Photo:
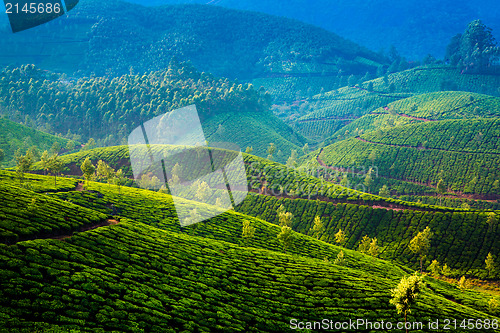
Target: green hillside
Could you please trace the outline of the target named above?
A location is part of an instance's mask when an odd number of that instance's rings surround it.
[[[357,137],[338,142],[325,148],[318,158],[329,166],[358,168],[369,165],[376,165],[379,176],[423,184],[427,186],[435,186],[439,180],[443,179],[449,190],[453,191],[473,194],[498,196],[500,192],[496,180],[500,179],[500,175],[497,171],[500,157],[498,149],[499,125],[499,119],[452,120],[433,122],[426,122],[371,132]]]
[[[413,97],[403,99],[390,103],[383,107],[379,108],[364,116],[353,121],[333,135],[331,141],[340,138],[352,137],[382,128],[405,125],[405,124],[428,121],[434,121],[450,119],[464,119],[500,117],[500,98],[487,95],[466,92],[450,91],[445,92],[437,92],[417,95]]]
[[[65,148],[69,140],[51,135],[14,122],[0,116],[0,147],[5,153],[4,161],[0,163],[2,167],[10,167],[15,165],[14,154],[20,148],[23,152],[31,147],[35,146],[39,152],[50,149],[54,143],[58,143],[61,148]]]
[[[364,75],[365,71],[374,71],[379,64],[386,62],[383,57],[333,33],[295,20],[248,11],[240,11],[205,5],[178,5],[149,8],[121,1],[84,1],[63,17],[37,28],[13,35],[7,27],[3,28],[1,42],[2,51],[1,66],[31,63],[55,71],[64,71],[69,74],[80,72],[87,74],[94,73],[98,75],[121,75],[129,73],[131,69],[141,74],[166,68],[173,56],[182,61],[191,61],[200,70],[220,76],[242,79],[260,77],[272,73],[303,73],[328,71],[336,73],[340,69],[347,73]]]
[[[345,137],[348,130],[351,135],[357,128],[361,129],[364,125],[359,125],[355,120],[380,108],[390,106],[397,101],[395,108],[411,109],[415,103],[421,112],[416,114],[430,115],[423,111],[448,112],[455,108],[464,115],[470,112],[489,113],[496,114],[494,110],[498,110],[498,99],[487,99],[493,96],[500,96],[500,77],[493,75],[464,74],[452,67],[419,67],[412,69],[387,75],[383,77],[361,83],[318,95],[308,100],[309,111],[294,121],[294,128],[303,135],[309,138],[321,141],[329,137],[336,139],[340,136]],[[330,125],[333,120],[343,122],[336,126]],[[418,95],[433,93],[437,93],[422,97]],[[471,95],[477,101],[468,101]],[[476,94],[487,94],[489,97]],[[405,100],[413,95],[413,99]],[[469,94],[457,91],[470,92]]]
[[[0,319],[3,328],[13,331],[85,329],[91,331],[175,331],[280,332],[289,328],[291,318],[302,316],[312,321],[331,318],[339,321],[364,317],[371,320],[399,321],[403,319],[389,303],[390,289],[395,287],[403,275],[411,274],[406,268],[345,249],[346,266],[336,265],[324,258],[334,259],[341,249],[298,233],[289,254],[283,254],[276,237],[280,228],[267,222],[233,212],[227,212],[196,227],[181,228],[170,210],[167,195],[139,189],[123,188],[119,191],[115,186],[91,183],[90,187],[93,192],[65,191],[46,196],[45,207],[53,209],[65,198],[78,205],[92,206],[97,217],[100,210],[109,210],[109,202],[118,205],[119,224],[77,233],[63,240],[40,239],[21,242],[10,246],[0,245],[1,260]],[[475,318],[499,320],[488,313],[487,303],[491,296],[470,289],[463,293],[453,285],[426,277],[427,288],[422,292],[408,319],[426,321],[430,318]],[[250,219],[257,229],[249,247],[241,247],[241,224],[243,219]],[[0,207],[1,214],[10,210],[17,212],[25,199],[21,198],[10,207]],[[16,223],[30,223],[29,215],[17,214]],[[4,180],[1,185],[7,189],[12,181]],[[26,191],[25,196],[39,197],[34,192]],[[54,226],[62,223],[55,219]],[[199,209],[215,209],[208,206]],[[55,213],[61,217],[65,212]]]
[[[197,72],[191,65],[172,62],[168,68],[160,72],[152,72],[147,75],[126,75],[112,79],[101,77],[74,79],[64,79],[62,75],[43,71],[31,65],[6,70],[0,74],[0,102],[2,113],[15,121],[23,121],[27,119],[37,127],[66,135],[72,133],[80,136],[86,141],[90,138],[94,138],[98,145],[105,146],[125,143],[131,130],[152,118],[181,107],[193,104],[197,106],[207,140],[225,141],[237,144],[244,150],[249,146],[253,147],[257,155],[267,157],[266,150],[270,143],[275,143],[277,150],[275,158],[283,163],[290,155],[292,149],[299,150],[307,141],[301,136],[296,134],[286,125],[269,112],[269,95],[255,90],[251,84],[241,84],[224,79],[217,79],[208,74]]]

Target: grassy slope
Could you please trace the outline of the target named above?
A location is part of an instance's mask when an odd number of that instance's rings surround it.
[[[69,140],[57,137],[25,126],[11,121],[4,118],[0,118],[0,149],[4,150],[5,155],[5,159],[1,166],[8,167],[15,165],[14,156],[17,149],[20,148],[24,151],[32,146],[36,146],[40,152],[50,149],[55,142],[59,143],[64,148]]]
[[[339,135],[345,138],[355,136],[363,132],[365,133],[388,126],[388,120],[393,120],[396,125],[402,125],[410,123],[414,123],[426,120],[467,119],[471,119],[483,117],[496,117],[500,116],[500,98],[491,96],[467,92],[447,91],[423,94],[403,99],[387,104],[385,108],[379,108],[368,114],[351,122],[340,131],[334,134],[333,138]],[[389,110],[393,110],[393,114],[389,114]],[[349,135],[345,135],[345,131],[349,131]],[[404,116],[409,116],[415,118],[409,118]]]
[[[371,163],[368,158],[373,151],[376,156],[372,164],[377,166],[379,175],[383,177],[399,179],[431,185],[435,185],[442,178],[452,191],[459,191],[475,194],[498,195],[498,189],[494,185],[495,180],[500,179],[500,175],[496,167],[499,163],[497,141],[499,134],[499,119],[478,119],[474,120],[454,120],[420,123],[367,133],[358,138],[353,138],[338,142],[325,148],[319,157],[326,165],[341,167],[359,167]]]
[[[334,130],[326,123],[327,128],[323,128],[323,120],[331,118],[358,118],[375,110],[395,101],[422,94],[450,90],[461,91],[499,96],[498,86],[500,85],[500,77],[491,75],[483,75],[461,74],[456,69],[449,67],[421,67],[388,75],[387,82],[380,78],[362,83],[360,87],[346,87],[314,97],[310,102],[313,106],[312,111],[300,118],[295,128],[304,136],[313,138],[315,133],[322,133],[317,139],[325,139],[329,136],[336,138],[340,135],[344,136],[347,129],[352,133],[357,128],[362,126],[351,126]],[[374,85],[372,91],[366,90],[370,82]],[[391,84],[395,90],[391,92],[389,88]],[[484,104],[484,109],[490,108]]]
[[[284,331],[291,316],[311,320],[361,318],[396,321],[400,319],[389,303],[389,289],[395,286],[405,272],[393,264],[346,250],[347,267],[340,267],[315,258],[331,257],[338,253],[339,248],[298,234],[300,245],[293,249],[294,256],[274,252],[267,240],[276,242],[277,226],[236,213],[224,213],[225,223],[203,222],[195,231],[198,237],[171,230],[166,231],[124,218],[119,225],[77,234],[65,241],[41,240],[22,242],[10,247],[0,246],[2,266],[1,315],[2,327],[15,331],[20,328],[27,330],[53,328],[57,325],[65,329],[79,328],[130,331],[134,328],[166,332],[170,330],[203,331]],[[475,291],[461,293],[453,286],[428,279],[429,285],[410,315],[411,319],[423,320],[427,318],[487,318],[485,300]],[[143,190],[121,188],[129,212],[134,211],[127,201],[135,199],[136,215],[140,220],[155,215],[151,213],[151,201],[157,201],[156,207],[161,210],[161,204],[165,205],[164,195]],[[257,228],[256,239],[251,248],[243,248],[223,240],[240,237],[241,223],[238,217],[251,219]],[[92,183],[90,187],[103,193],[105,198],[113,197],[120,198],[115,187]],[[163,225],[177,225],[174,219],[168,217],[163,220]]]

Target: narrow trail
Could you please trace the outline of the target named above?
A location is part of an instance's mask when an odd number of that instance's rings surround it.
[[[47,239],[64,240],[70,238],[76,233],[88,231],[96,229],[102,227],[119,224],[120,223],[118,220],[112,219],[107,219],[99,223],[83,226],[69,233],[64,234],[45,237],[41,237],[35,238],[33,239]]]

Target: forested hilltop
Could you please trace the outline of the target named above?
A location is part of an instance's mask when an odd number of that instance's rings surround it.
[[[98,75],[120,75],[134,71],[140,73],[163,70],[174,56],[183,61],[190,60],[200,70],[231,78],[247,79],[274,73],[315,73],[343,71],[347,74],[364,75],[366,71],[375,72],[377,66],[386,62],[382,56],[323,29],[294,20],[260,13],[227,9],[220,7],[197,5],[181,5],[150,8],[119,1],[87,1],[81,3],[66,16],[48,24],[15,36],[5,28],[0,44],[4,55],[0,64],[18,64],[33,63],[48,69],[73,73],[79,71],[85,74],[94,73]]]

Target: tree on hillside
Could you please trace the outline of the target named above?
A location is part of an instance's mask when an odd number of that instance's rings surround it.
[[[27,151],[25,155],[22,154],[20,149],[18,149],[15,154],[16,166],[16,172],[20,181],[21,185],[23,183],[24,179],[24,174],[30,170],[31,170],[33,163],[33,158],[30,152],[31,151]]]
[[[44,170],[44,175],[46,175],[49,170],[49,164],[50,158],[49,154],[47,150],[45,150],[42,154],[40,160],[41,165],[43,170]]]
[[[281,226],[285,226],[292,227],[293,223],[294,216],[293,215],[291,212],[282,212],[278,214],[279,221],[279,225]]]
[[[485,261],[486,268],[488,272],[488,276],[491,277],[492,277],[495,270],[495,263],[493,255],[489,252]]]
[[[339,229],[339,231],[334,235],[335,239],[335,242],[342,246],[343,246],[347,238],[346,234],[341,230],[343,229]]]
[[[101,180],[106,179],[109,185],[110,184],[111,184],[114,178],[115,174],[115,170],[111,167],[105,162],[101,160],[99,160],[97,164],[96,170],[96,174],[99,179]]]
[[[447,264],[445,264],[442,269],[441,271],[443,276],[447,277],[451,275],[451,270]]]
[[[120,170],[117,170],[113,179],[113,181],[114,185],[118,186],[119,194],[121,194],[121,186],[123,186],[125,184],[126,178],[124,174],[122,169],[118,169]]]
[[[462,292],[467,289],[468,289],[469,285],[469,284],[465,276],[462,276],[459,281],[458,283],[458,287]]]
[[[493,230],[493,227],[498,220],[496,214],[493,212],[492,212],[488,214],[487,221],[486,221],[489,227],[488,228],[489,231]]]
[[[388,185],[383,185],[383,186],[379,191],[379,196],[384,197],[388,197],[390,196],[390,192],[388,187],[386,186]]]
[[[420,272],[423,273],[423,260],[427,254],[430,248],[430,239],[433,235],[433,234],[428,226],[423,230],[425,231],[420,232],[410,241],[409,246],[410,250],[415,254],[419,255],[420,261]]]
[[[377,238],[374,237],[371,241],[368,250],[368,254],[374,258],[378,256],[380,252],[380,248],[377,243]]]
[[[74,141],[70,140],[72,141],[68,141],[65,148],[69,151],[71,152],[71,151],[75,149],[76,145]]]
[[[403,277],[400,282],[396,288],[391,290],[391,297],[390,304],[395,305],[398,314],[404,313],[405,323],[405,327],[407,320],[407,314],[411,312],[411,306],[415,303],[417,298],[423,287],[422,277],[416,274],[408,277]],[[408,329],[405,330],[408,332]]]
[[[298,164],[297,161],[297,151],[292,149],[291,151],[291,155],[288,159],[286,163],[286,166],[289,168],[296,168]]]
[[[281,228],[281,232],[279,233],[277,237],[282,244],[284,252],[285,254],[287,250],[292,244],[294,239],[293,233],[292,235],[292,230],[289,226],[283,225]]]
[[[371,167],[365,178],[363,183],[367,188],[367,192],[371,191],[370,190],[370,188],[373,184],[373,180],[371,175],[372,171]]]
[[[359,245],[358,250],[362,253],[368,253],[368,251],[370,247],[371,239],[366,234],[362,239]]]
[[[209,186],[206,182],[202,181],[204,182],[200,182],[196,190],[195,197],[201,202],[206,202],[210,196],[211,194],[211,190]]]
[[[248,146],[245,151],[245,153],[250,154],[253,152],[253,148],[252,146]]]
[[[446,185],[444,183],[443,179],[440,179],[437,184],[436,189],[437,192],[440,196],[440,206],[442,202],[442,197],[446,191]]]
[[[438,261],[437,260],[433,260],[431,264],[429,265],[428,269],[434,277],[439,277],[439,276],[441,269]]]
[[[250,221],[248,220],[243,220],[242,238],[244,239],[245,245],[246,246],[247,246],[249,241],[254,237],[255,233],[255,227],[252,226]]]
[[[319,216],[315,216],[314,221],[314,223],[310,230],[310,232],[312,235],[318,239],[319,239],[320,234],[324,231],[324,227],[320,217]]]
[[[340,266],[344,266],[346,262],[345,257],[345,255],[342,249],[338,254],[335,260],[334,259],[334,264]]]
[[[5,155],[4,150],[0,149],[0,168],[2,163],[4,161]]]
[[[274,143],[270,143],[267,149],[268,157],[266,157],[270,160],[274,159],[273,158],[273,156],[276,151],[276,147]]]
[[[460,34],[453,37],[447,49],[446,59],[454,66],[461,66],[465,71],[474,72],[484,72],[492,66],[498,59],[500,55],[500,51],[496,44],[495,39],[492,33],[492,29],[484,25],[481,20],[473,20],[468,26],[464,34]]]
[[[307,142],[303,147],[302,149],[305,155],[307,155],[309,152],[309,146]]]
[[[86,186],[88,187],[89,181],[92,177],[95,172],[95,167],[90,160],[90,159],[91,158],[87,157],[82,164],[80,168],[85,178],[86,182]]]
[[[55,186],[57,186],[57,175],[61,172],[63,168],[63,164],[61,160],[60,161],[59,156],[60,155],[56,154],[49,158],[47,167],[48,167],[49,172],[54,176]]]

